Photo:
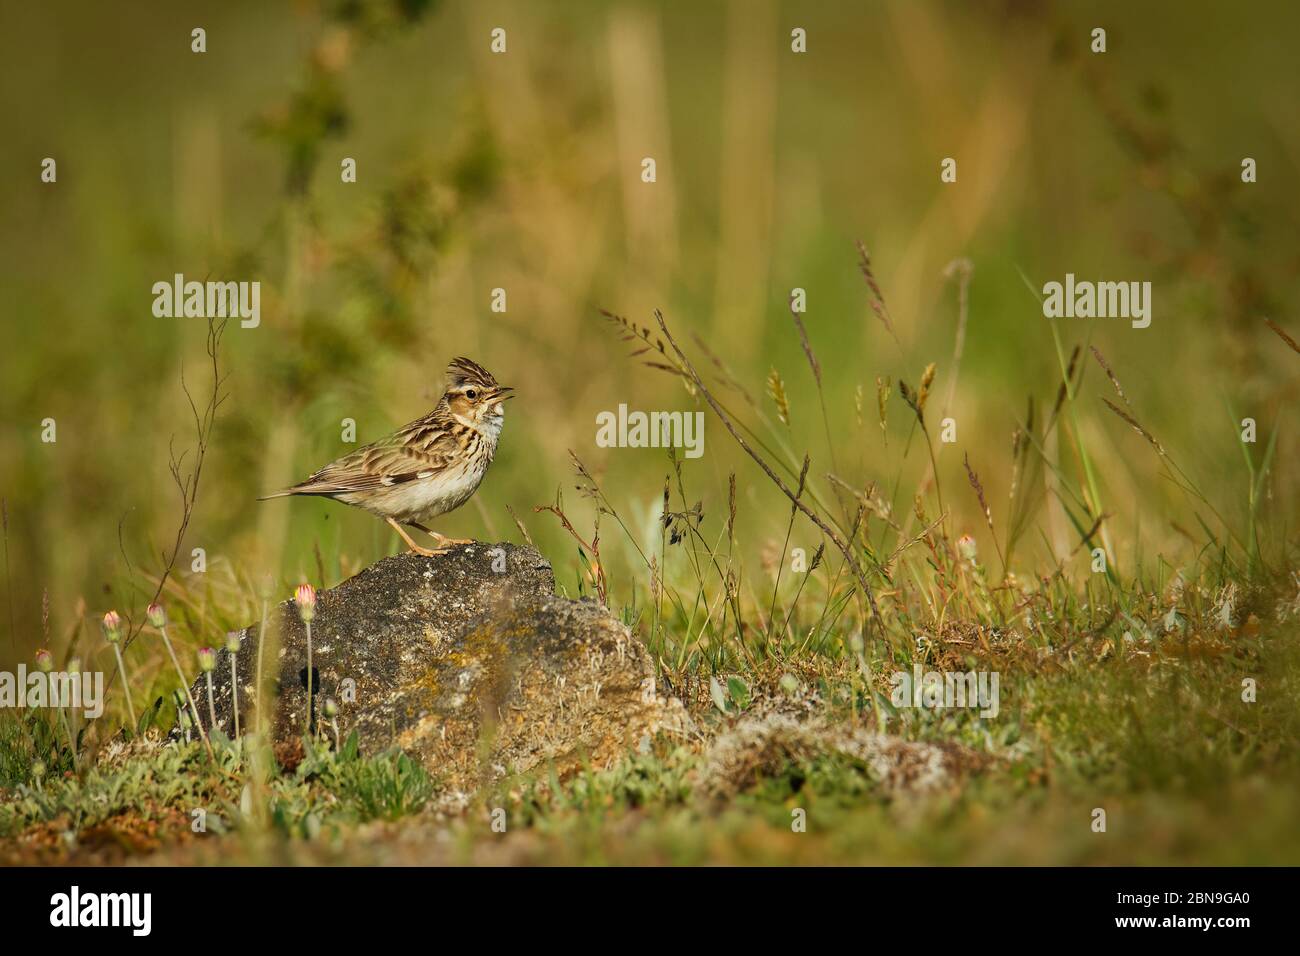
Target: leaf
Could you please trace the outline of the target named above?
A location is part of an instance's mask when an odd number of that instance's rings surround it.
[[[750,703],[750,694],[746,684],[739,677],[733,677],[728,678],[727,686],[730,696],[740,710],[746,710]]]
[[[163,697],[158,696],[151,708],[147,708],[141,715],[138,722],[137,731],[137,735],[143,735],[146,729],[151,726],[163,703]]]
[[[354,729],[347,738],[339,755],[341,760],[346,761],[351,761],[359,758],[359,736],[358,731]]]
[[[728,710],[728,704],[726,692],[716,678],[710,677],[710,695],[714,704],[719,710],[725,714]]]

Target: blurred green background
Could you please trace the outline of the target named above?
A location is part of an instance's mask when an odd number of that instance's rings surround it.
[[[0,33],[5,145],[1,155],[0,491],[6,506],[7,607],[0,661],[66,642],[110,606],[139,608],[181,513],[167,455],[194,443],[180,369],[200,402],[205,391],[204,320],[154,318],[152,284],[172,278],[261,281],[261,327],[227,329],[222,357],[230,376],[178,568],[203,546],[213,581],[333,581],[400,545],[376,519],[326,501],[254,501],[344,452],[342,418],[367,442],[431,408],[448,358],[465,353],[517,388],[497,461],[473,503],[435,525],[446,535],[517,539],[509,504],[573,591],[574,547],[550,515],[531,513],[564,486],[587,531],[592,508],[573,494],[572,448],[650,542],[668,463],[662,451],[595,448],[597,411],[703,408],[672,378],[637,365],[597,310],[604,307],[646,324],[660,307],[683,344],[698,333],[776,420],[762,384],[772,367],[784,378],[794,416],[784,444],[829,471],[817,395],[786,306],[792,287],[808,290],[807,329],[821,364],[841,472],[850,482],[898,487],[903,512],[927,460],[894,393],[888,447],[875,421],[875,377],[915,381],[933,360],[939,399],[950,388],[958,294],[943,270],[957,257],[971,260],[969,327],[952,403],[959,443],[939,463],[957,525],[990,548],[960,460],[968,452],[995,504],[1006,499],[1012,431],[1031,397],[1050,406],[1061,379],[1049,327],[1024,279],[1151,280],[1155,319],[1146,331],[1115,320],[1064,325],[1068,344],[1092,342],[1105,354],[1145,423],[1234,519],[1245,514],[1245,477],[1234,418],[1256,417],[1262,441],[1281,423],[1266,541],[1285,541],[1294,513],[1296,358],[1261,321],[1267,315],[1295,333],[1300,274],[1295,4],[947,2],[354,2],[4,5]],[[1195,551],[1174,526],[1196,528],[1189,506],[1142,440],[1100,406],[1110,387],[1092,366],[1081,398],[1121,564]],[[684,467],[713,535],[720,530],[730,470],[741,476],[740,527],[757,564],[764,540],[781,535],[788,509],[710,417],[703,458]],[[1032,573],[1072,543],[1051,509],[1017,563]],[[868,246],[901,340],[896,345],[871,311],[853,245]],[[1092,27],[1108,29],[1107,53],[1088,52]],[[942,158],[958,160],[958,182],[940,183]],[[40,182],[42,158],[57,159],[58,183]],[[358,182],[339,182],[342,158],[356,158]],[[1257,160],[1258,183],[1240,183],[1240,161]],[[807,54],[790,52],[793,28],[807,30]],[[206,29],[207,53],[190,52],[192,28]],[[657,183],[640,182],[642,158],[656,159]],[[57,420],[57,443],[41,443],[41,420]],[[494,27],[506,29],[507,53],[490,52]],[[508,312],[489,310],[496,287],[507,290]],[[797,526],[798,543],[815,548],[813,528]]]

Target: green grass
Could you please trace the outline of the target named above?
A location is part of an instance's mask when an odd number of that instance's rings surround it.
[[[403,827],[444,832],[444,840],[427,858],[434,861],[666,863],[1295,863],[1300,847],[1288,822],[1295,784],[1300,669],[1293,630],[1270,624],[1199,649],[1175,637],[1143,647],[1089,648],[1071,663],[1031,664],[1027,659],[1003,667],[1001,714],[985,722],[969,711],[886,710],[887,728],[907,740],[955,743],[993,759],[935,792],[909,794],[882,788],[878,771],[833,747],[763,763],[758,778],[742,781],[733,794],[704,788],[709,749],[663,739],[605,771],[588,769],[561,781],[550,770],[509,778],[464,808],[435,807],[441,790],[424,770],[397,752],[362,758],[353,739],[337,752],[311,742],[293,771],[257,772],[249,751],[217,736],[214,768],[199,744],[158,747],[87,770],[82,776],[52,772],[39,782],[21,771],[28,746],[7,717],[1,724],[0,765],[16,769],[0,801],[0,849],[20,859],[23,833],[51,830],[65,834],[63,852],[78,860],[78,835],[106,825],[137,826],[138,818],[162,820],[174,832],[160,847],[185,861],[196,849],[186,831],[197,807],[207,812],[205,833],[229,859],[256,862],[352,854],[361,861],[400,862],[410,853]],[[818,688],[772,681],[772,689],[727,694],[696,709],[696,719],[711,737],[766,706],[814,690],[826,699],[828,726],[852,726],[870,711],[856,697],[862,687],[832,666],[818,678]],[[1241,700],[1241,678],[1251,675],[1262,691],[1254,704]],[[1107,810],[1106,833],[1092,833],[1090,814]],[[59,768],[58,737],[42,753]],[[505,833],[492,829],[493,811],[504,811]],[[803,811],[806,829],[792,830],[795,811]],[[764,673],[750,674],[755,688],[767,686]],[[389,826],[377,833],[364,829],[373,820]]]
[[[90,5],[67,20],[36,6],[14,23],[31,44],[1,66],[44,81],[0,83],[25,97],[0,181],[15,228],[0,238],[11,333],[0,367],[15,426],[0,432],[5,662],[30,660],[37,647],[114,672],[97,620],[115,607],[133,638],[123,648],[141,721],[128,729],[121,687],[71,748],[57,714],[0,712],[0,853],[21,860],[161,853],[260,862],[399,858],[424,851],[453,862],[1298,862],[1291,807],[1296,782],[1299,474],[1293,433],[1296,356],[1262,319],[1289,315],[1300,289],[1291,254],[1296,201],[1286,170],[1293,6],[1279,6],[1265,31],[1229,27],[1222,5],[1203,3],[1178,21],[1142,4],[1107,7],[1112,53],[1088,56],[1073,11],[1043,6],[1009,24],[978,10],[919,3],[868,16],[852,4],[782,4],[814,40],[805,60],[753,38],[723,11],[589,2],[542,11],[511,3],[511,54],[497,59],[466,39],[484,32],[472,4],[366,2],[209,13],[214,52],[201,59],[172,42],[192,25]],[[432,406],[446,359],[468,352],[519,389],[490,476],[472,503],[437,529],[449,535],[536,541],[564,594],[602,599],[648,646],[661,678],[707,732],[689,747],[666,740],[612,768],[557,780],[545,769],[451,807],[437,778],[399,754],[331,753],[313,740],[288,768],[255,743],[149,749],[138,738],[173,723],[177,677],[142,612],[160,593],[182,663],[307,580],[327,588],[397,548],[386,527],[336,504],[253,501],[341,453],[344,417],[365,442]],[[738,722],[799,701],[832,727],[958,747],[982,762],[945,792],[900,797],[851,754],[812,746],[725,797],[701,789],[710,746]],[[201,323],[153,319],[146,290],[178,271],[263,282],[263,326],[228,330],[208,355]],[[1043,319],[1037,289],[1068,270],[1156,282],[1153,327]],[[593,446],[592,414],[618,405],[707,412],[704,459]],[[1000,716],[894,709],[888,675],[913,667],[1001,674]],[[659,154],[661,178],[649,195],[627,180],[647,150]],[[60,153],[58,188],[36,182],[31,156]],[[1260,182],[1240,185],[1234,164],[1245,150],[1260,154]],[[936,157],[961,150],[958,184],[935,182]],[[111,26],[126,44],[105,61],[96,38]],[[342,155],[360,158],[356,184],[336,181]],[[771,90],[736,80],[749,66],[777,79]],[[508,288],[509,312],[488,313],[487,291]],[[791,320],[792,287],[806,288],[810,311]],[[148,833],[103,852],[103,832]],[[46,416],[58,419],[58,443],[38,440]],[[1108,810],[1108,833],[1090,831],[1093,808]],[[807,833],[790,831],[794,809],[808,811]],[[206,834],[191,831],[193,809],[208,811]],[[1257,89],[1248,110],[1225,90]],[[950,415],[959,440],[939,440]]]

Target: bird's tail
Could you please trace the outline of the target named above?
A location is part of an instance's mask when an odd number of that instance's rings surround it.
[[[334,497],[339,493],[347,490],[329,482],[313,481],[309,480],[260,497],[256,500],[261,501],[290,496],[311,496]]]

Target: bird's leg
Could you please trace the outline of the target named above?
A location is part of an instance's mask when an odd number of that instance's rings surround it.
[[[408,522],[408,525],[417,529],[429,535],[434,538],[438,545],[440,550],[445,550],[451,546],[469,544],[474,543],[472,539],[456,539],[445,536],[421,524],[414,522]]]
[[[385,519],[397,532],[413,552],[425,556],[434,556],[440,554],[445,553],[445,550],[432,550],[424,548],[416,544],[401,526],[393,519],[390,517]]]

